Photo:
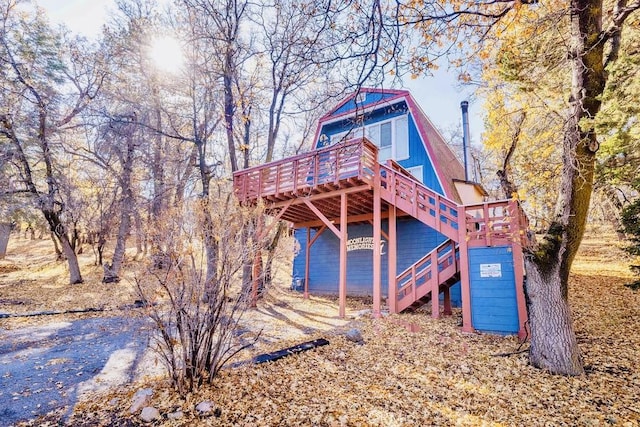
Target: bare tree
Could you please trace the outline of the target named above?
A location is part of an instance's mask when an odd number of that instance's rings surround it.
[[[61,199],[56,167],[57,139],[96,95],[102,85],[104,74],[101,68],[101,55],[87,47],[87,43],[80,43],[49,27],[39,9],[32,14],[20,11],[17,3],[11,0],[3,0],[0,4],[0,55],[2,63],[2,85],[4,94],[0,102],[0,134],[14,146],[23,191],[31,195],[42,213],[68,261],[71,283],[81,283],[82,278],[74,249],[64,220],[65,206]]]
[[[147,310],[157,329],[156,343],[161,359],[169,372],[172,383],[181,394],[193,391],[206,382],[211,383],[227,362],[241,350],[253,344],[259,338],[259,333],[249,340],[239,341],[237,331],[243,314],[247,307],[248,295],[242,287],[233,285],[246,257],[250,257],[255,250],[245,245],[243,237],[246,233],[244,229],[259,212],[241,208],[235,201],[228,188],[221,188],[216,191],[220,196],[207,206],[196,202],[190,209],[196,216],[203,215],[202,208],[210,209],[207,215],[211,220],[211,230],[197,230],[188,223],[203,221],[181,215],[165,218],[168,228],[172,233],[165,233],[162,247],[171,248],[166,254],[169,264],[166,270],[150,269],[147,277],[136,279],[138,292],[143,301],[147,302]],[[216,235],[219,242],[213,278],[209,277],[206,255],[202,253],[203,241],[208,233]]]

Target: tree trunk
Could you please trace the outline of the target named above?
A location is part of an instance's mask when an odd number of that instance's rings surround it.
[[[127,146],[126,154],[122,159],[123,172],[120,180],[123,192],[123,197],[121,203],[121,212],[120,223],[112,260],[112,264],[105,264],[103,282],[108,283],[118,282],[120,280],[119,275],[125,257],[126,247],[126,242],[130,231],[131,219],[131,214],[134,207],[134,201],[133,192],[131,186],[131,179],[133,171],[133,164],[135,147],[133,133],[133,129],[128,129],[128,135],[126,136]]]
[[[560,192],[556,209],[556,216],[541,244],[526,256],[527,280],[527,294],[531,335],[530,362],[535,366],[557,374],[578,375],[583,373],[582,360],[572,324],[568,298],[568,284],[570,269],[584,234],[593,186],[595,155],[598,149],[598,142],[592,120],[599,111],[606,82],[606,74],[604,68],[604,44],[601,40],[602,34],[602,0],[571,0],[571,46],[569,55],[572,74],[572,80],[568,114],[563,141],[563,163]]]
[[[50,237],[54,245],[54,249],[56,256],[56,260],[60,261],[64,260],[64,256],[58,244],[58,240],[53,232],[50,232]]]
[[[133,213],[136,232],[136,254],[135,256],[136,260],[141,258],[142,256],[146,254],[146,248],[144,244],[144,235],[143,222],[140,213],[138,209],[134,209]]]
[[[528,311],[531,333],[530,363],[535,367],[546,369],[555,374],[576,375],[582,375],[584,371],[581,354],[574,332],[568,300],[561,291],[567,285],[557,282],[561,276],[558,262],[551,268],[542,269],[537,265],[526,258],[525,263],[527,274],[526,288]]]
[[[2,222],[0,225],[0,259],[4,259],[5,257],[9,239],[11,231],[11,223],[6,222]]]
[[[218,296],[216,295],[217,289],[219,248],[219,244],[215,236],[215,226],[211,215],[208,196],[207,194],[207,198],[202,200],[201,206],[202,210],[202,227],[205,247],[206,259],[205,299],[213,303],[217,300]]]
[[[70,277],[69,282],[72,284],[76,284],[83,283],[77,256],[66,233],[66,229],[60,220],[58,215],[54,212],[47,209],[41,209],[50,227],[52,234],[52,239],[56,248],[56,251],[60,251],[67,259]],[[57,245],[58,241],[61,244],[59,249]]]
[[[261,288],[268,288],[272,284],[273,274],[273,263],[278,245],[281,238],[286,229],[286,225],[283,221],[279,221],[276,232],[273,238],[266,247],[267,255],[263,273],[263,276],[261,280],[262,285]]]
[[[65,234],[60,239],[61,248],[66,257],[67,258],[70,276],[70,284],[78,284],[83,283],[83,279],[81,275],[80,269],[77,256],[69,240]]]
[[[130,229],[130,213],[131,207],[127,200],[123,204],[119,228],[111,264],[104,264],[104,275],[102,281],[104,283],[111,283],[120,281],[119,275],[125,256],[127,239]]]

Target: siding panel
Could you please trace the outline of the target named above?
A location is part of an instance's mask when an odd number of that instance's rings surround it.
[[[311,248],[309,280],[309,288],[311,293],[320,294],[337,294],[339,277],[339,240],[331,231],[325,231],[318,239]],[[441,243],[446,240],[445,236],[416,220],[412,219],[399,219],[397,223],[398,246],[397,253],[397,273],[401,272]],[[350,250],[347,254],[347,290],[349,295],[372,295],[373,263],[373,256],[372,249],[367,249]],[[306,229],[296,229],[295,236],[300,249],[294,260],[293,267],[293,277],[304,277],[305,257]],[[368,224],[349,225],[348,234],[348,239],[367,238],[372,236],[372,226]],[[387,295],[388,260],[387,256],[388,248],[386,240],[383,236],[382,259],[382,286],[383,296]],[[456,307],[460,305],[459,284],[452,287],[452,301]],[[382,228],[385,234],[388,230],[388,223],[383,221]],[[311,237],[315,236],[315,230],[311,230]]]
[[[469,253],[472,321],[474,328],[481,331],[505,334],[518,333],[518,316],[514,274],[513,257],[510,247],[488,247],[486,248],[470,248]],[[493,274],[486,270],[483,275],[482,270],[483,263],[486,269],[491,269],[489,265],[499,265],[500,277],[485,277]]]

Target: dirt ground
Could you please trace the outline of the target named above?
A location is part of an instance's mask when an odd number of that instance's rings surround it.
[[[578,379],[556,376],[528,367],[526,353],[515,351],[522,348],[516,338],[460,332],[460,313],[440,319],[431,319],[427,310],[375,320],[361,313],[369,307],[360,300],[350,300],[347,320],[338,319],[336,300],[317,297],[306,300],[289,290],[286,275],[244,320],[265,330],[264,339],[254,348],[238,356],[238,360],[316,338],[328,338],[330,345],[274,362],[226,370],[214,384],[181,399],[161,379],[150,377],[79,403],[68,422],[72,425],[144,425],[138,415],[127,412],[134,392],[145,386],[155,389],[151,403],[164,417],[153,425],[324,425],[331,426],[364,425],[394,426],[431,425],[618,425],[627,427],[640,425],[640,333],[640,294],[624,286],[630,279],[627,262],[613,236],[599,234],[585,240],[571,277],[570,295],[576,330],[587,373]],[[110,316],[137,312],[129,307],[136,299],[131,279],[110,285],[100,284],[101,268],[92,266],[93,254],[82,254],[84,285],[66,285],[65,265],[52,260],[50,242],[11,240],[7,259],[0,261],[0,314],[96,307],[109,309],[100,315]],[[9,318],[1,319],[0,328],[10,330],[70,316],[75,319],[82,314]],[[194,405],[204,400],[212,400],[218,409],[213,415],[199,416]],[[358,345],[346,340],[343,332],[352,327],[360,328],[366,344]],[[55,412],[26,425],[58,425],[62,416]],[[184,417],[169,421],[167,415],[180,409]],[[136,271],[135,261],[126,270]]]

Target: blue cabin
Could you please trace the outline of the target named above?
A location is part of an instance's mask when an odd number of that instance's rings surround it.
[[[516,200],[485,202],[486,194],[479,184],[466,181],[464,167],[407,90],[362,89],[343,100],[319,120],[312,152],[234,173],[235,192],[240,201],[249,202],[263,199],[269,215],[292,222],[297,244],[293,267],[294,287],[306,294],[339,294],[340,314],[344,315],[346,295],[373,295],[373,314],[378,317],[384,300],[390,313],[402,312],[430,302],[433,317],[439,317],[442,303],[444,314],[451,314],[451,305],[462,306],[465,329],[524,334],[524,298],[522,290],[522,230],[527,224]]]

